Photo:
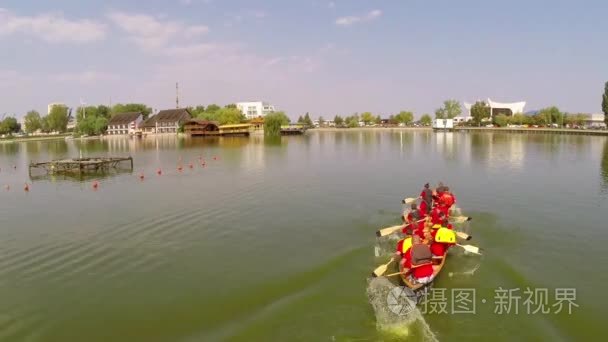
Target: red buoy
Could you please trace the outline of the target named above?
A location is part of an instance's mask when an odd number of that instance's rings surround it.
[[[162,175],[162,170],[159,168],[157,171],[157,173],[158,175]]]
[[[92,184],[93,189],[96,190],[98,189],[99,185],[98,181],[94,181]]]
[[[180,172],[184,169],[183,168],[182,166],[178,166],[177,170]]]
[[[143,172],[142,173],[141,172],[139,176],[140,180],[144,180],[144,176]]]
[[[28,192],[29,191],[29,187],[28,183],[25,183],[24,190],[24,191]]]
[[[192,168],[194,167],[192,163],[190,163],[189,166],[190,169],[194,169]]]

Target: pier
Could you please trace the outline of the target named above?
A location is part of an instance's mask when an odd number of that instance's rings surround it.
[[[30,163],[29,168],[30,177],[33,169],[42,170],[49,174],[78,174],[94,172],[105,172],[114,169],[118,169],[122,164],[126,163],[130,164],[130,169],[133,169],[133,157],[93,157],[91,158],[83,158],[65,159],[49,161],[49,162]]]

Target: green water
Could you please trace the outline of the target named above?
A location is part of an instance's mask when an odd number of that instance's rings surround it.
[[[608,139],[602,137],[476,133],[435,134],[428,131],[309,132],[303,136],[283,137],[280,142],[266,142],[261,138],[181,139],[169,137],[139,139],[115,138],[106,140],[0,143],[0,341],[375,341],[393,338],[376,329],[376,317],[366,295],[368,274],[387,257],[375,257],[376,229],[399,223],[400,199],[416,195],[425,181],[449,183],[464,214],[475,217],[468,228],[475,238],[469,242],[485,249],[482,257],[466,256],[455,249],[435,287],[476,289],[476,314],[426,314],[425,320],[439,341],[598,340],[608,307],[605,246],[608,242]],[[28,162],[78,156],[81,150],[84,156],[134,156],[134,170],[100,177],[96,192],[90,179],[28,177]],[[518,315],[494,313],[495,288],[548,288],[552,299],[554,288],[574,288],[577,292],[573,313],[527,315],[520,299]],[[27,193],[22,190],[25,181],[31,184]],[[472,274],[463,274],[474,266],[479,268]],[[206,160],[206,168],[200,167],[199,158]],[[180,157],[185,169],[177,171]],[[422,339],[414,333],[407,340]]]

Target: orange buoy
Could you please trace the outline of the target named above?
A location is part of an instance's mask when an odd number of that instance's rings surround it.
[[[25,183],[24,190],[24,191],[28,192],[29,191],[29,187],[28,183]]]
[[[217,156],[215,156],[214,155],[213,160],[217,160]]]
[[[144,180],[144,176],[143,172],[142,173],[141,172],[139,176],[140,180]]]
[[[158,175],[162,175],[162,171],[159,167],[159,169],[157,169],[157,173]]]
[[[194,169],[192,168],[194,167],[192,163],[190,163],[189,166],[190,169]]]
[[[183,168],[182,166],[178,166],[177,170],[180,172],[184,169]]]
[[[98,189],[99,185],[98,181],[94,181],[92,185],[93,189],[96,190]]]

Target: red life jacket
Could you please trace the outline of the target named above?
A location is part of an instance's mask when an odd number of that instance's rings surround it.
[[[414,278],[418,279],[430,276],[433,274],[433,268],[431,263],[430,263],[415,267],[412,270],[412,274]]]

